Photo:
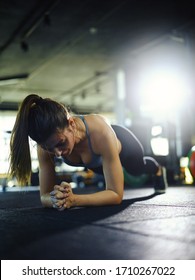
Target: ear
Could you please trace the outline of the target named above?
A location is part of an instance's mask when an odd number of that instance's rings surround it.
[[[73,127],[74,129],[76,127],[74,119],[71,117],[68,119],[69,126]]]

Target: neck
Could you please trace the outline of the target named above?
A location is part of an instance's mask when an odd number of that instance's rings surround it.
[[[83,142],[86,138],[86,130],[84,125],[81,119],[77,117],[74,117],[75,127],[75,144],[78,145]]]

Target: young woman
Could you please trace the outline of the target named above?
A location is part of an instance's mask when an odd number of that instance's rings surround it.
[[[71,116],[68,111],[64,106],[57,102],[48,98],[44,99],[37,95],[31,94],[25,98],[20,107],[12,133],[10,144],[10,175],[16,177],[20,185],[25,185],[30,181],[31,169],[31,161],[29,145],[29,137],[38,143],[39,175],[41,201],[44,207],[53,207],[59,210],[76,206],[96,206],[120,204],[123,197],[124,183],[123,168],[129,173],[133,175],[139,175],[145,173],[155,174],[155,190],[158,192],[165,192],[166,185],[166,181],[164,177],[164,170],[152,157],[143,157],[143,149],[137,138],[127,129],[117,125],[110,126],[102,116],[94,114],[82,116]],[[73,193],[70,184],[66,182],[56,185],[55,174],[55,166],[54,161],[55,157],[62,157],[67,164],[74,166],[83,166],[104,175],[106,185],[106,189],[97,193],[78,195]]]

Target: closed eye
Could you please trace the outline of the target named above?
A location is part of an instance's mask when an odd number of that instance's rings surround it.
[[[57,143],[56,147],[59,147],[57,148],[61,147],[65,147],[66,145],[66,141],[59,141],[61,142]]]
[[[58,142],[55,146],[55,147],[50,148],[43,145],[40,145],[43,149],[51,153],[53,153],[54,148],[59,148],[63,147],[63,149],[66,145],[67,144],[66,141],[62,141]]]

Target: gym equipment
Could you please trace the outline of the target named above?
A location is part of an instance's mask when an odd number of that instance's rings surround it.
[[[147,181],[149,179],[149,175],[147,174],[143,174],[139,176],[135,176],[131,175],[123,168],[124,180],[127,185],[135,187],[140,187],[144,185]]]
[[[188,163],[188,167],[193,178],[195,178],[195,146],[193,146],[189,152],[188,155],[189,162]]]

